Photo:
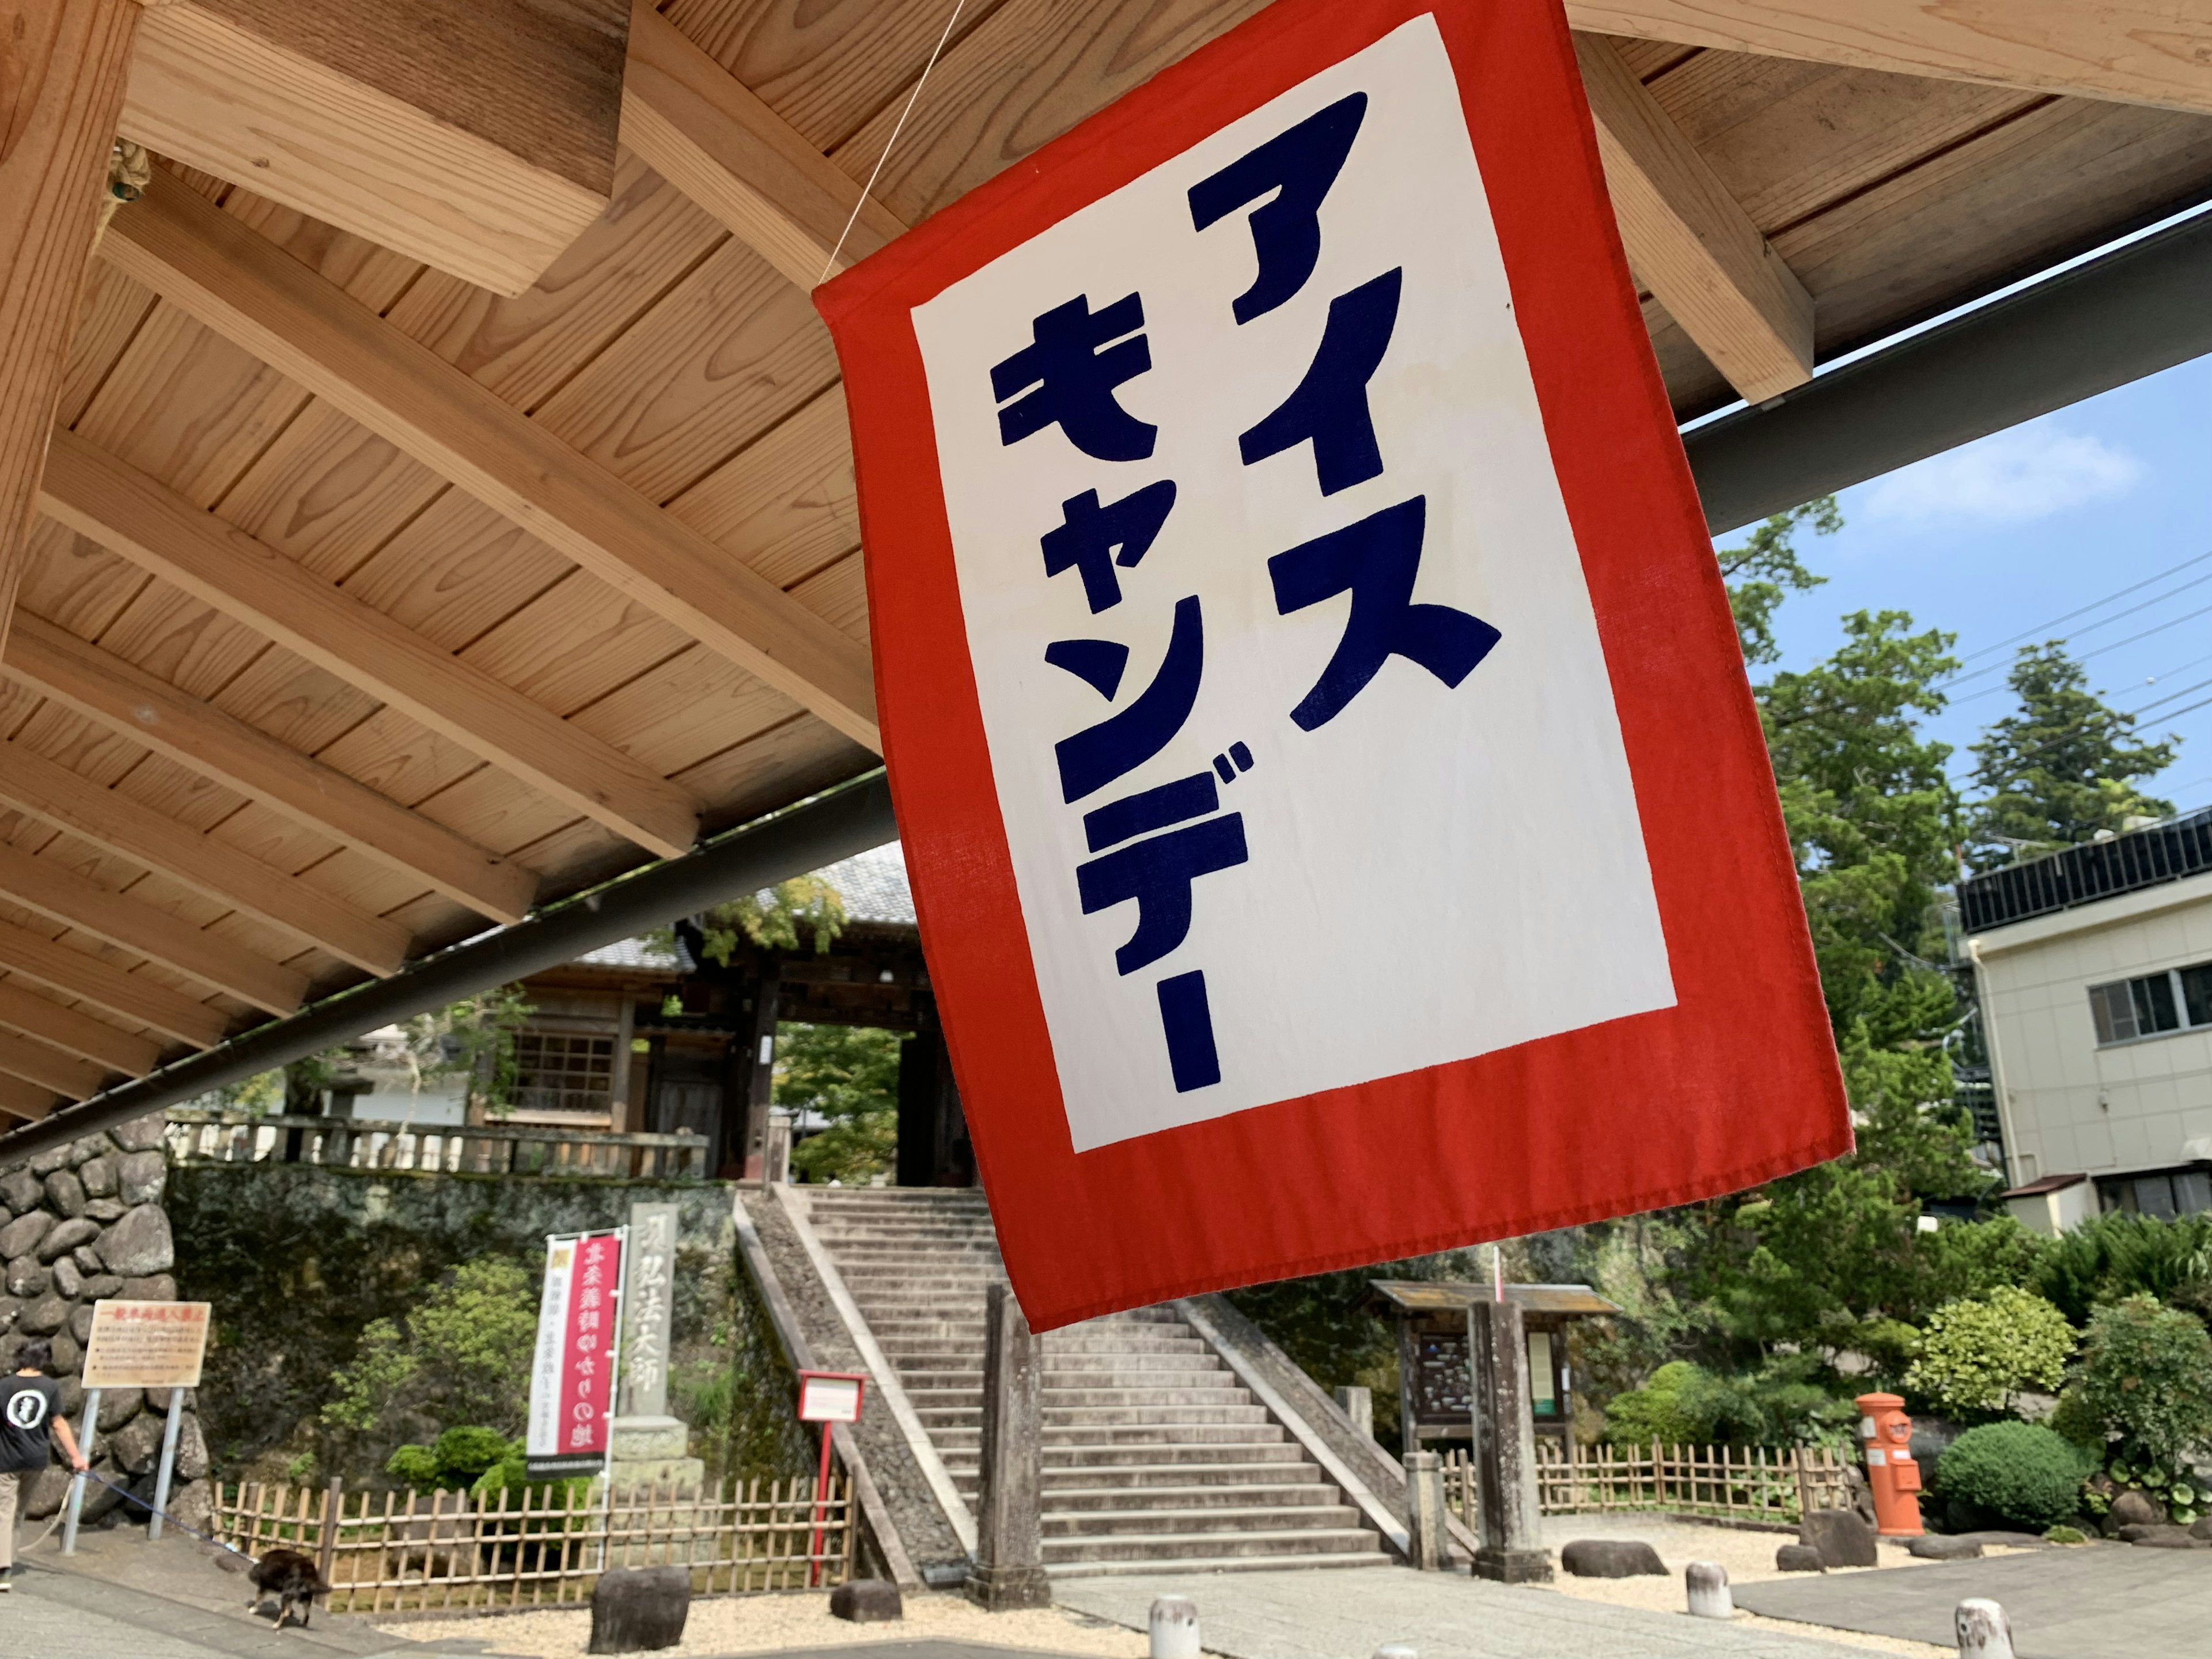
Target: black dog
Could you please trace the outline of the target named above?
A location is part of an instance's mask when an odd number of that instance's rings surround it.
[[[250,1611],[258,1611],[269,1595],[278,1597],[279,1607],[276,1626],[283,1629],[296,1608],[301,1628],[307,1627],[314,1596],[327,1593],[331,1587],[322,1580],[313,1559],[299,1552],[283,1548],[272,1549],[256,1561],[248,1576],[254,1590],[248,1605]]]

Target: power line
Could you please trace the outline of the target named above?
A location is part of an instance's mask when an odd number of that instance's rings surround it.
[[[2166,592],[2154,597],[2083,626],[2076,633],[2086,633],[2142,611],[2162,604],[2207,581],[2212,581],[2212,571],[2193,579]],[[1988,674],[2000,672],[2008,665],[2005,663],[2000,662],[1988,665],[1982,668],[1954,676],[1951,683],[1954,684],[1981,678]],[[2061,644],[2069,643],[2071,635],[2056,641]],[[2111,598],[2123,597],[2123,594],[2116,594],[2100,603],[2108,603]],[[2138,635],[2133,638],[2141,639],[2148,635]],[[2023,635],[2017,638],[2026,638],[2030,635]],[[2044,630],[2029,630],[2031,634]],[[2094,609],[2097,607],[2092,606],[2084,609]],[[2118,642],[2124,644],[2132,641]],[[2172,624],[2161,624],[2161,627]],[[2160,631],[2152,629],[2151,632]],[[2124,592],[2135,591],[2131,589]],[[2076,611],[2075,615],[2081,614]],[[2062,617],[2060,621],[2067,620]],[[2099,647],[2104,649],[2112,647]]]
[[[2009,757],[2010,767],[2015,775],[2039,757],[2075,740],[2075,736],[2069,735],[2052,739],[2021,754]],[[2162,720],[2172,720],[2200,708],[2212,706],[2212,697],[2207,697],[2179,708],[2168,711],[2159,718]],[[2119,711],[2132,715],[2142,711]],[[1960,780],[1954,775],[1948,781],[1956,782]],[[2185,691],[2172,694],[2176,696],[2187,695]]]
[[[2025,631],[2008,640],[1970,653],[1960,659],[1962,663],[1972,662],[2026,640],[2075,617],[2096,610],[2111,602],[2212,558],[2212,550],[2209,550],[2170,568]]]
[[[2108,643],[2071,659],[2077,664],[2085,663],[2108,653],[2140,641],[2185,623],[2212,613],[2212,606],[2206,606],[2156,625],[2121,641]],[[1961,704],[2008,690],[2008,684],[1984,688],[1963,697],[1948,699],[1954,705]],[[1964,678],[1971,679],[1991,670],[1984,670]],[[1960,682],[1954,678],[1949,684],[1955,685]]]

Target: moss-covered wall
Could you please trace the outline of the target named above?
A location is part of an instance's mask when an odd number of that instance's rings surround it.
[[[174,1166],[167,1188],[180,1296],[213,1304],[213,1342],[199,1398],[212,1456],[223,1479],[301,1476],[325,1445],[318,1424],[335,1372],[352,1360],[363,1328],[379,1318],[400,1318],[445,1272],[471,1258],[503,1255],[540,1272],[546,1235],[621,1224],[636,1201],[681,1205],[671,1409],[693,1420],[696,1451],[720,1472],[789,1474],[806,1467],[805,1443],[790,1416],[790,1382],[751,1284],[736,1261],[729,1186],[576,1178],[543,1179],[330,1170],[313,1165],[258,1164]],[[314,1475],[343,1474],[350,1485],[375,1481],[381,1470],[317,1467]]]

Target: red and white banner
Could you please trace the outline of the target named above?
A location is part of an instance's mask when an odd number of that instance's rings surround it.
[[[550,1237],[532,1374],[526,1449],[527,1472],[534,1480],[599,1473],[606,1460],[620,1348],[624,1233],[620,1228],[602,1233]]]
[[[1516,1235],[1738,1188],[1847,1149],[1850,1133],[1790,855],[1727,603],[1610,213],[1567,27],[1557,0],[1282,0],[817,292],[847,374],[887,761],[939,1004],[1009,1273],[1036,1328],[1171,1296]]]

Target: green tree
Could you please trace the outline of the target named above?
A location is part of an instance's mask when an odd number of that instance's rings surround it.
[[[811,1181],[852,1182],[885,1170],[896,1158],[897,1088],[901,1038],[893,1031],[865,1027],[794,1024],[781,1027],[777,1036],[775,1103],[792,1111],[812,1111],[828,1120],[829,1127],[799,1142],[792,1155],[792,1164]]]
[[[2075,1346],[2075,1334],[2060,1310],[2044,1298],[2012,1285],[1999,1285],[1984,1296],[1947,1303],[1929,1316],[1921,1351],[1904,1378],[1905,1387],[1953,1415],[1989,1416],[2010,1411],[2018,1395],[2030,1389],[2056,1392],[2063,1381],[2065,1365]]]
[[[2112,708],[2091,690],[2083,667],[2066,653],[2063,641],[2022,647],[2008,678],[2020,710],[1992,723],[1972,750],[1977,760],[1972,781],[1986,794],[1974,807],[1971,822],[1972,859],[1977,869],[1997,867],[2021,856],[2089,841],[2100,830],[2118,832],[2130,817],[2163,817],[2173,813],[2173,803],[2144,794],[2135,786],[2171,766],[2176,756],[2179,738],[2154,744],[2135,738],[2136,717]]]
[[[725,968],[742,939],[760,948],[797,951],[805,938],[817,954],[825,953],[842,933],[847,919],[843,900],[836,886],[817,874],[788,878],[772,888],[744,896],[709,909],[703,919],[703,955]]]
[[[2053,1242],[2038,1267],[2037,1288],[2077,1324],[2087,1323],[2096,1306],[2141,1294],[2212,1315],[2212,1212],[2165,1220],[2145,1215],[2117,1212],[2099,1216],[2069,1231]]]
[[[2124,1457],[2172,1470],[2185,1455],[2212,1446],[2212,1337],[2194,1315],[2163,1306],[2146,1294],[2097,1308],[2090,1320],[2073,1379],[2082,1415],[2102,1427],[2107,1438],[2118,1441]]]
[[[1833,534],[1844,524],[1833,496],[1825,496],[1784,514],[1772,515],[1753,531],[1743,546],[1717,550],[1747,664],[1770,665],[1780,657],[1771,627],[1772,615],[1790,592],[1808,592],[1827,580],[1806,569],[1793,544],[1796,532],[1808,524],[1817,535]]]

